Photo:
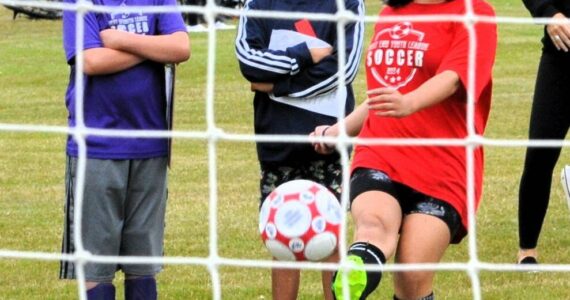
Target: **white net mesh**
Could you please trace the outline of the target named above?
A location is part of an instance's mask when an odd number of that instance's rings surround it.
[[[309,142],[308,137],[295,135],[265,136],[227,132],[216,122],[215,87],[225,82],[217,80],[216,55],[219,51],[214,23],[216,14],[235,16],[246,14],[251,17],[326,20],[338,21],[338,49],[344,49],[345,38],[343,28],[346,23],[357,21],[356,16],[344,8],[344,1],[337,0],[339,10],[336,15],[316,14],[302,12],[290,13],[271,11],[247,11],[217,6],[213,0],[209,0],[206,6],[148,7],[111,8],[96,6],[87,1],[80,1],[75,5],[65,5],[59,2],[37,1],[14,1],[0,0],[0,4],[16,7],[32,7],[57,10],[75,10],[79,16],[88,11],[111,12],[124,12],[134,10],[145,12],[165,12],[174,11],[203,14],[210,26],[207,35],[207,61],[205,93],[205,130],[143,131],[97,130],[85,127],[83,119],[83,81],[80,76],[83,65],[81,51],[77,57],[77,128],[47,125],[0,123],[0,132],[20,133],[37,132],[73,136],[79,144],[78,172],[76,196],[77,212],[81,212],[86,152],[85,135],[145,137],[171,137],[177,140],[198,140],[207,142],[208,190],[208,257],[179,257],[167,256],[158,258],[142,257],[109,257],[93,256],[83,248],[80,235],[82,213],[74,214],[76,253],[69,255],[38,251],[20,251],[0,248],[0,258],[28,259],[53,261],[64,260],[74,261],[77,265],[79,298],[85,299],[85,288],[83,267],[86,262],[151,263],[190,265],[199,265],[207,268],[210,275],[212,299],[222,299],[221,267],[269,268],[274,267],[318,270],[339,268],[338,264],[276,262],[265,259],[230,258],[221,256],[219,250],[219,200],[220,178],[218,174],[220,142],[258,142],[287,141],[296,143]],[[549,19],[536,19],[517,17],[503,17],[491,18],[481,17],[473,14],[470,0],[466,0],[468,9],[465,15],[418,16],[406,19],[423,22],[436,22],[442,19],[464,22],[470,33],[470,49],[468,92],[468,122],[469,134],[466,139],[385,139],[359,140],[342,134],[336,139],[326,138],[322,140],[336,142],[343,162],[344,186],[348,186],[349,155],[345,146],[357,144],[465,146],[468,154],[467,168],[469,215],[473,216],[474,181],[473,176],[473,150],[477,147],[524,147],[528,146],[569,147],[570,142],[553,140],[531,141],[523,139],[487,138],[476,135],[474,129],[473,93],[475,65],[474,54],[476,42],[473,33],[473,26],[478,22],[496,22],[500,24],[532,24],[536,22],[549,22]],[[520,271],[531,270],[561,272],[569,272],[570,264],[545,264],[526,266],[507,263],[488,263],[480,260],[478,254],[476,218],[469,216],[468,261],[464,263],[414,264],[405,265],[389,264],[382,267],[385,272],[413,270],[465,271],[470,279],[473,299],[482,299],[480,271]],[[343,227],[340,241],[342,257],[341,268],[348,267],[344,264],[347,241],[347,227]],[[380,20],[375,16],[377,11],[367,12],[365,21],[369,24],[379,21],[392,22],[398,19],[388,18]],[[339,54],[339,69],[344,69],[345,54],[342,50]],[[82,37],[84,23],[77,22],[77,36]],[[346,208],[349,193],[343,193],[342,202]],[[77,38],[77,49],[81,48],[82,38]],[[346,80],[341,72],[340,85]],[[192,59],[186,65],[191,68],[194,63]],[[256,181],[257,177],[246,180]],[[344,124],[340,127],[344,133]],[[349,223],[345,215],[345,223]]]

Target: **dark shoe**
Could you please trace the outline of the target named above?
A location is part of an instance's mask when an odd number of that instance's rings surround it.
[[[532,256],[526,256],[528,257],[524,257],[518,264],[538,264],[538,262],[536,258]]]

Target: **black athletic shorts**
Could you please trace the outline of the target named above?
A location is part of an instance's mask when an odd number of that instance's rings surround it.
[[[461,222],[461,218],[455,208],[446,202],[421,193],[403,184],[391,180],[389,176],[381,171],[364,168],[358,168],[352,172],[350,183],[350,202],[352,203],[357,196],[368,191],[380,191],[388,193],[398,201],[404,215],[418,213],[430,215],[437,217],[446,223],[450,231],[451,243],[459,243],[466,234],[466,230]]]

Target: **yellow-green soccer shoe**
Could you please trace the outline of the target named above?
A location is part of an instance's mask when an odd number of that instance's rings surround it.
[[[367,281],[367,275],[364,269],[364,263],[361,257],[354,255],[350,255],[346,258],[348,262],[351,267],[349,270],[338,270],[334,275],[332,287],[334,296],[336,300],[356,300],[360,299],[366,287]],[[343,295],[343,276],[344,272],[348,272],[347,275],[350,299],[345,299]]]

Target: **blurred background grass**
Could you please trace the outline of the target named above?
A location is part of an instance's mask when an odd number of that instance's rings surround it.
[[[61,134],[0,131],[0,249],[60,253],[64,196],[65,136]],[[31,20],[21,17],[12,20],[11,11],[0,6],[0,123],[66,126],[64,94],[68,78],[68,71],[61,43],[61,21]],[[257,234],[258,169],[254,143],[221,141],[217,145],[218,198],[218,239],[220,256],[229,258],[270,259]],[[527,137],[529,112],[541,43],[542,27],[537,25],[499,24],[499,49],[494,74],[493,106],[486,134],[488,138],[523,139]],[[173,162],[170,176],[165,249],[166,256],[208,257],[208,154],[205,140],[174,139]],[[518,183],[524,157],[524,147],[487,147],[485,186],[477,221],[478,256],[481,261],[496,263],[514,263],[517,249],[517,203]],[[252,96],[248,84],[240,75],[233,47],[235,30],[216,32],[215,125],[227,132],[249,134],[253,132]],[[74,282],[57,280],[58,262],[0,258],[0,299],[77,299],[77,287]],[[207,33],[191,34],[192,57],[190,61],[179,66],[176,86],[175,130],[206,130],[205,108],[207,49]],[[483,299],[570,299],[570,273],[528,273],[484,271],[480,273]],[[558,173],[563,164],[570,162],[570,155],[565,148],[554,175],[550,207],[539,244],[541,263],[570,264],[569,214],[558,178]],[[212,299],[210,276],[206,267],[187,265],[167,265],[158,278],[161,299]],[[261,268],[242,268],[221,266],[222,294],[223,299],[270,299],[270,270]],[[465,272],[443,271],[436,276],[435,291],[438,299],[470,299],[472,294],[470,279]],[[320,272],[304,270],[299,299],[321,299]],[[527,17],[528,13],[519,0],[491,0],[499,16]],[[451,247],[444,258],[445,262],[469,262],[468,249],[466,240],[460,245]],[[392,299],[391,274],[386,274],[380,288],[373,294],[372,299]],[[365,98],[365,76],[363,66],[353,88],[360,102]],[[376,15],[380,7],[379,1],[368,1],[366,15]],[[368,23],[366,42],[370,40],[372,25]],[[119,283],[118,300],[122,297]]]

